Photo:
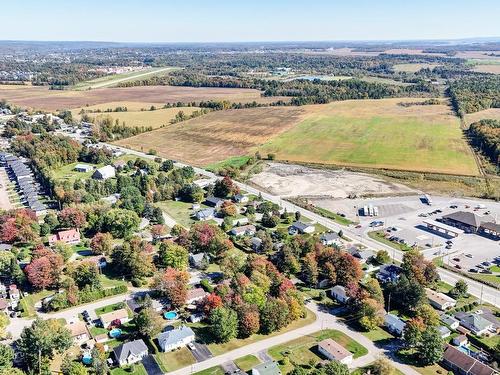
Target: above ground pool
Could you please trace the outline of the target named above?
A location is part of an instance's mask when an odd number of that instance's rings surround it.
[[[109,335],[111,338],[115,338],[119,337],[122,333],[122,330],[118,328],[115,328],[109,331]]]
[[[174,311],[168,311],[170,312],[165,312],[164,314],[164,318],[168,320],[173,320],[177,318],[178,316],[178,314]]]
[[[85,354],[82,358],[82,363],[86,365],[90,365],[92,362],[92,358],[90,354]]]

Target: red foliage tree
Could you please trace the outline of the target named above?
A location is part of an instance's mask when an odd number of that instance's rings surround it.
[[[25,271],[29,282],[36,288],[41,289],[55,286],[59,280],[60,275],[61,275],[64,263],[63,259],[60,255],[42,247],[41,249],[35,250],[33,258],[30,264],[26,266]]]
[[[260,319],[259,312],[255,309],[244,309],[239,315],[239,334],[243,337],[248,337],[258,332],[260,328]]]
[[[62,227],[69,228],[81,228],[85,226],[86,222],[86,218],[84,213],[80,210],[74,207],[68,207],[61,210],[58,214],[58,219]]]
[[[213,309],[218,308],[216,307],[221,307],[223,304],[222,298],[218,295],[214,293],[212,293],[207,296],[206,296],[202,302],[203,310],[207,315],[209,315]]]
[[[174,269],[169,267],[165,271],[160,277],[155,280],[155,287],[170,300],[170,302],[174,308],[178,308],[184,305],[186,301],[187,295],[187,286],[189,279],[189,275],[186,271],[182,271]]]

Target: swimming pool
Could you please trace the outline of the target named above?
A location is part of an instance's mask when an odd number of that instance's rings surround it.
[[[178,316],[178,314],[174,311],[169,311],[164,313],[164,318],[168,320],[173,320],[177,318]]]
[[[115,328],[109,331],[109,336],[112,338],[116,338],[120,336],[121,336],[122,332],[122,330],[118,328]]]
[[[90,365],[92,362],[92,358],[90,354],[85,354],[82,358],[82,363],[86,365]]]

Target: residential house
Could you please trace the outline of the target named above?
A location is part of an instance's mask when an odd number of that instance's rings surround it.
[[[191,267],[199,269],[203,269],[207,267],[209,263],[209,256],[205,253],[199,253],[195,254],[191,253],[189,255],[189,262]]]
[[[309,234],[314,233],[315,229],[315,226],[311,224],[302,222],[298,221],[294,223],[289,227],[289,233],[292,234],[300,233],[301,234]]]
[[[120,322],[120,324],[123,324],[131,320],[130,319],[128,313],[126,309],[122,308],[122,309],[115,310],[108,313],[106,313],[102,314],[99,318],[100,323],[103,328],[109,328],[113,322]]]
[[[427,288],[425,289],[426,295],[427,297],[431,306],[435,307],[435,308],[443,311],[447,309],[449,309],[455,306],[456,304],[456,300],[442,293],[434,291],[434,290]]]
[[[208,293],[202,288],[194,288],[188,290],[186,300],[186,304],[193,304],[198,301],[202,300]]]
[[[130,342],[126,342],[118,346],[113,349],[113,353],[116,361],[120,366],[125,366],[133,364],[139,362],[148,355],[148,349],[146,345],[142,339],[138,339]]]
[[[253,237],[251,240],[251,244],[252,250],[256,251],[256,252],[260,251],[262,244],[262,240],[258,237]]]
[[[384,283],[391,282],[396,282],[399,278],[402,272],[402,268],[393,264],[385,264],[380,267],[378,274],[377,272],[377,279],[382,282]]]
[[[187,345],[195,340],[195,334],[193,330],[189,327],[183,325],[178,328],[168,331],[161,333],[158,337],[158,343],[160,347],[162,352],[168,352]]]
[[[196,323],[201,322],[204,318],[205,320],[205,315],[202,313],[194,313],[196,314],[191,314],[188,319],[191,323]]]
[[[112,165],[117,169],[119,169],[125,167],[126,163],[124,160],[117,160],[112,163]]]
[[[461,325],[469,330],[474,334],[480,336],[488,332],[493,330],[493,323],[488,320],[484,318],[479,314],[474,313],[470,313],[460,318],[460,325]]]
[[[437,329],[440,334],[442,339],[444,339],[450,336],[451,334],[451,332],[449,328],[445,326],[441,325],[442,326],[437,327]]]
[[[49,244],[49,245],[53,245],[57,242],[61,241],[67,244],[76,244],[80,243],[81,239],[80,233],[78,228],[74,229],[72,229],[61,231],[60,231],[56,234],[49,236],[48,240]]]
[[[390,332],[399,336],[403,335],[403,334],[406,324],[405,322],[395,315],[389,313],[385,315],[384,320],[384,325]]]
[[[11,302],[10,303],[12,309],[15,309],[17,306],[21,298],[21,295],[19,290],[15,284],[11,284],[9,287],[8,292],[9,298]]]
[[[121,194],[117,193],[115,193],[105,197],[101,198],[100,200],[106,203],[111,205],[115,204],[118,200],[120,198]]]
[[[114,167],[110,165],[108,165],[97,169],[92,176],[94,179],[105,180],[110,178],[114,178],[116,174],[116,171]]]
[[[209,197],[207,197],[204,203],[208,206],[215,208],[215,209],[219,209],[224,201],[225,200],[217,197],[211,196]]]
[[[236,203],[247,203],[249,200],[248,196],[240,194],[236,194],[233,198]]]
[[[340,237],[337,233],[331,232],[327,233],[325,233],[320,236],[320,240],[323,245],[326,246],[332,246],[334,245],[340,247],[342,244]]]
[[[77,164],[76,166],[75,164],[74,170],[78,172],[82,172],[83,173],[92,171],[94,168],[93,166],[86,164]]]
[[[246,217],[238,217],[240,218],[236,218],[232,219],[232,223],[230,223],[234,226],[240,226],[245,225],[249,223],[249,219]]]
[[[452,343],[457,346],[465,346],[468,344],[468,340],[466,335],[460,335],[453,338]]]
[[[335,285],[337,286],[332,287],[330,291],[332,297],[336,300],[341,303],[345,303],[348,301],[349,297],[346,292],[346,288],[340,285]]]
[[[0,297],[4,298],[8,297],[7,291],[7,287],[1,282],[0,283]]]
[[[353,246],[348,249],[348,251],[353,257],[357,258],[360,263],[363,264],[365,263],[373,257],[373,253],[371,251],[367,250],[360,249],[356,247]]]
[[[318,342],[318,351],[330,360],[334,360],[346,365],[350,364],[353,360],[353,355],[347,350],[342,346],[330,338]]]
[[[445,324],[451,328],[452,329],[457,329],[459,325],[460,324],[458,320],[451,316],[446,314],[442,314],[440,317],[441,322]]]
[[[200,221],[205,221],[213,219],[215,216],[215,209],[213,208],[207,208],[197,211],[195,214],[196,219]]]
[[[234,235],[235,236],[244,236],[246,235],[251,236],[255,234],[256,232],[256,228],[254,225],[248,224],[250,225],[239,226],[241,227],[235,227],[231,229],[230,234]]]
[[[465,375],[490,375],[497,374],[497,372],[485,364],[467,354],[453,346],[447,345],[444,352],[443,364],[450,369],[456,374]]]
[[[71,336],[73,340],[76,345],[80,345],[85,342],[89,340],[90,336],[86,325],[85,322],[81,321],[77,321],[66,325],[66,327],[70,332]]]
[[[0,246],[0,251],[9,251],[11,250],[13,246],[9,244],[3,243],[1,243]]]
[[[252,368],[252,375],[282,375],[281,371],[276,362],[272,361],[269,361],[262,363]]]

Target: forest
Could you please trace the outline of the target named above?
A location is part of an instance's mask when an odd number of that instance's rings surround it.
[[[451,83],[448,90],[449,95],[451,98],[453,107],[459,116],[479,111],[490,108],[500,108],[500,77],[493,75],[485,75],[477,76],[460,79]]]
[[[468,132],[472,144],[483,152],[491,161],[494,164],[498,167],[500,166],[500,120],[483,119],[470,125]]]

